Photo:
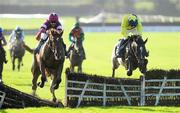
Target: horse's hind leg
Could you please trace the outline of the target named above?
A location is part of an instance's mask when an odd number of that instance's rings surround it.
[[[2,76],[3,66],[3,62],[0,62],[0,84],[2,81]]]
[[[16,58],[12,57],[12,69],[14,72],[15,68],[15,59]]]
[[[115,58],[113,58],[112,61],[112,76],[114,79],[115,75],[115,71],[119,66],[121,64],[119,64],[117,59]]]
[[[40,74],[40,73],[37,68],[32,71],[33,75],[32,84],[32,95],[35,96],[36,96],[37,82],[38,78]]]
[[[78,67],[78,73],[82,73],[82,65],[81,63]]]
[[[74,65],[73,67],[71,63],[70,68],[70,72],[73,73],[74,71]]]

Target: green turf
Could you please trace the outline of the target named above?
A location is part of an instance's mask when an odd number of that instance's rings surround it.
[[[85,33],[85,38],[84,45],[87,57],[87,59],[83,63],[83,72],[90,74],[97,74],[102,76],[106,76],[111,77],[111,56],[113,47],[121,36],[120,33],[115,32],[111,33],[106,32],[104,33]],[[169,69],[180,69],[180,32],[165,32],[159,33],[153,32],[147,32],[143,33],[144,39],[148,37],[147,48],[150,52],[148,67],[148,69],[156,68]],[[180,109],[176,107],[118,107],[90,107],[86,108],[81,108],[75,109],[66,108],[62,109],[44,108],[35,108],[19,109],[14,109],[0,110],[0,112],[5,113],[19,113],[23,112],[25,113],[29,112],[34,113],[39,113],[43,111],[44,113],[55,112],[66,112],[85,113],[83,112],[90,113],[95,113],[110,112],[114,113],[118,112],[135,113],[133,112],[144,113],[177,113]],[[9,54],[6,46],[5,48],[7,52],[7,57],[9,61],[8,64],[4,65],[3,77],[4,83],[15,88],[27,93],[31,94],[31,83],[32,75],[30,69],[32,64],[33,58],[31,54],[27,52],[26,53],[23,59],[24,65],[19,73],[17,70],[13,71],[12,70]],[[43,89],[38,88],[37,93],[39,97],[47,99],[51,99],[51,95],[49,89],[50,79],[48,79],[48,83],[46,85]],[[65,43],[69,46],[70,44],[68,40],[68,33],[73,24],[73,19],[68,19],[64,22],[65,32],[63,36]],[[63,102],[64,100],[64,95],[65,75],[63,70],[62,78],[62,82],[59,88],[56,92],[57,98]],[[116,72],[116,77],[139,78],[140,73],[137,69],[131,77],[126,76],[126,72],[124,68],[120,67]],[[25,39],[26,44],[33,48],[34,48],[37,42],[32,36],[26,36]],[[69,60],[65,60],[64,71],[69,65]],[[3,27],[8,28],[15,28],[7,24],[4,24],[3,22]],[[31,27],[38,28],[41,22],[38,21],[36,25]],[[28,27],[29,23],[26,28],[32,28]],[[26,24],[25,22],[21,25]],[[0,23],[2,20],[0,18]],[[10,23],[14,25],[13,23],[9,22]],[[5,37],[8,38],[8,36]]]

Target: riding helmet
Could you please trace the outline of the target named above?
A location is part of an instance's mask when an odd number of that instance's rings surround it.
[[[138,23],[138,20],[136,15],[132,14],[128,17],[128,24],[133,27],[136,27]]]
[[[52,22],[58,22],[58,15],[55,13],[51,13],[48,18],[49,21]]]

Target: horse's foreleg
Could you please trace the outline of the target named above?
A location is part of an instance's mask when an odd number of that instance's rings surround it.
[[[115,73],[115,69],[113,67],[112,72],[112,77],[114,78]]]
[[[81,63],[78,67],[78,73],[82,73],[82,65]]]
[[[52,76],[54,76],[51,83],[50,91],[52,95],[52,99],[53,97],[52,101],[55,102],[56,102],[55,90],[56,82],[57,77],[54,75]]]
[[[56,85],[53,87],[56,89],[58,89],[59,85],[61,82],[61,77],[63,68],[63,64],[64,63],[60,64],[58,68],[57,73]]]
[[[51,100],[54,102],[56,102],[57,99],[55,95],[55,90],[53,86],[54,82],[53,80],[50,88],[50,91],[52,95],[53,99]]]
[[[38,78],[40,74],[38,70],[37,69],[33,69],[32,73],[33,73],[32,86],[32,95],[35,96],[36,95],[37,83]]]
[[[127,75],[130,76],[132,75],[132,66],[129,58],[128,63],[128,68]]]

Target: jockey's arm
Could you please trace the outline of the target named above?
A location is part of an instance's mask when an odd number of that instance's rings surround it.
[[[141,34],[142,36],[142,31],[143,27],[142,29],[142,24],[139,18],[138,21],[137,30],[140,36]]]
[[[41,37],[41,33],[45,33],[46,32],[45,28],[41,28],[38,33],[37,33],[35,37],[37,41],[38,40],[39,41]]]
[[[70,33],[69,36],[69,41],[73,43],[74,41],[74,36],[73,38],[72,33]]]
[[[127,20],[128,22],[128,17],[127,16],[123,16],[121,24],[121,35],[122,33],[123,37],[127,37],[127,29],[128,24]]]

